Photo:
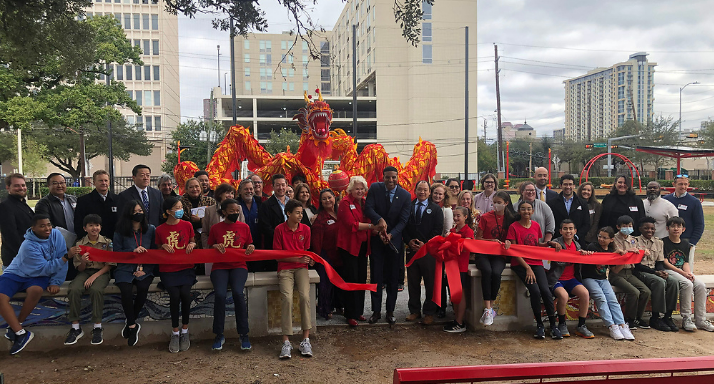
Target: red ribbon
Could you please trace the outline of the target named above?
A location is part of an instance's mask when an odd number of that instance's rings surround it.
[[[186,264],[248,261],[277,260],[299,256],[307,256],[324,266],[327,276],[331,283],[340,289],[350,291],[370,290],[376,292],[376,284],[347,283],[343,280],[330,264],[316,254],[309,251],[265,250],[257,250],[249,255],[245,255],[245,249],[226,249],[226,254],[221,254],[217,249],[195,249],[189,255],[180,250],[175,253],[171,254],[164,250],[152,249],[144,253],[126,252],[114,252],[97,249],[86,246],[80,246],[83,253],[89,253],[90,261],[136,264]]]
[[[436,258],[435,280],[432,298],[433,302],[441,307],[442,262],[446,273],[453,303],[459,304],[463,295],[458,266],[458,257],[464,249],[474,253],[516,257],[524,257],[533,259],[585,264],[619,265],[628,264],[639,264],[645,251],[629,252],[625,254],[597,252],[589,255],[582,255],[579,251],[563,250],[557,251],[552,248],[512,244],[507,251],[502,244],[493,241],[465,239],[456,233],[451,233],[446,237],[436,236],[423,245],[406,265],[408,267],[416,260],[429,254]]]

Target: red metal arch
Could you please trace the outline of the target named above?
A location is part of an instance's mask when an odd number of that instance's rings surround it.
[[[632,163],[630,159],[623,155],[616,153],[604,153],[596,156],[589,160],[581,172],[579,180],[579,184],[582,183],[583,173],[585,176],[585,180],[587,183],[590,169],[594,165],[596,161],[605,156],[610,155],[615,156],[623,160],[628,167],[631,173],[631,187],[634,188],[634,180],[635,172],[637,175],[638,183],[639,187],[639,191],[642,192],[641,179],[639,172],[636,166]]]

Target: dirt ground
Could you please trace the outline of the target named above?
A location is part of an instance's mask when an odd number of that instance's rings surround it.
[[[574,336],[560,341],[532,339],[531,329],[520,332],[492,332],[484,329],[458,334],[445,334],[439,326],[399,325],[392,329],[385,325],[350,328],[344,326],[323,328],[311,339],[315,357],[303,358],[294,350],[292,360],[280,361],[278,357],[280,341],[279,337],[254,338],[251,352],[241,352],[235,338],[230,338],[221,352],[211,352],[211,340],[195,340],[188,351],[177,354],[168,353],[166,342],[139,345],[133,348],[122,345],[104,344],[96,347],[87,345],[69,347],[46,353],[28,351],[16,357],[0,354],[0,372],[4,372],[6,383],[111,383],[115,382],[168,383],[390,383],[395,368],[402,367],[497,364],[581,360],[649,358],[710,355],[714,353],[714,334],[701,331],[694,333],[667,333],[654,330],[635,330],[635,342],[617,341],[609,338],[603,325],[591,327],[597,338],[588,340]]]

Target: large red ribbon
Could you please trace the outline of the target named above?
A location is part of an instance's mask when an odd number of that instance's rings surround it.
[[[367,290],[376,292],[376,284],[346,283],[330,264],[313,252],[305,251],[271,250],[257,250],[249,255],[245,255],[245,250],[226,248],[226,254],[221,254],[217,249],[195,249],[189,255],[180,250],[172,254],[162,250],[156,249],[148,250],[144,253],[126,252],[114,252],[97,249],[86,246],[80,246],[83,253],[89,253],[90,260],[101,262],[110,262],[134,264],[186,264],[248,261],[277,260],[299,256],[307,256],[324,266],[327,276],[331,283],[342,290],[353,291]]]
[[[453,303],[458,305],[462,297],[462,289],[458,266],[458,257],[464,249],[474,253],[516,257],[563,262],[586,264],[619,265],[626,264],[639,264],[645,251],[629,252],[624,255],[613,253],[596,252],[590,255],[583,255],[577,251],[565,250],[557,251],[552,248],[512,244],[507,251],[502,244],[493,241],[466,239],[455,233],[451,233],[446,237],[436,236],[427,242],[411,259],[406,266],[410,266],[414,261],[430,253],[436,260],[435,282],[432,297],[433,302],[441,306],[442,263],[446,273]]]

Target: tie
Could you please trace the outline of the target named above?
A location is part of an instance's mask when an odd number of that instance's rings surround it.
[[[149,211],[150,206],[148,196],[146,190],[143,190],[142,193],[142,199],[145,209],[147,216]]]
[[[542,190],[540,194],[540,199],[541,201],[545,201],[546,200],[545,197],[545,190]]]
[[[417,205],[416,212],[416,221],[417,223],[421,223],[422,216],[423,212],[423,208],[424,204],[423,202],[419,202]]]

